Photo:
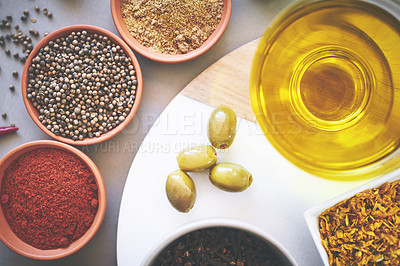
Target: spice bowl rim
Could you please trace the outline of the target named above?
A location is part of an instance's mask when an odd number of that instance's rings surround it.
[[[202,55],[212,48],[219,40],[221,38],[227,27],[229,22],[232,10],[232,0],[223,0],[224,6],[222,15],[221,20],[218,24],[215,30],[201,46],[196,49],[185,54],[179,54],[175,55],[171,54],[166,54],[155,52],[141,44],[131,35],[122,17],[121,6],[121,0],[112,0],[110,1],[112,17],[116,28],[120,35],[131,48],[143,56],[151,60],[163,63],[180,63],[189,61],[198,57]]]
[[[42,250],[34,247],[22,241],[11,229],[5,217],[0,203],[0,221],[5,223],[0,228],[0,240],[8,247],[15,252],[26,257],[39,260],[52,260],[62,258],[70,255],[79,250],[89,242],[98,231],[104,219],[106,208],[106,192],[105,185],[99,170],[95,164],[85,153],[70,145],[60,142],[52,140],[39,140],[23,144],[9,151],[0,161],[0,192],[4,175],[4,172],[7,167],[21,155],[33,150],[40,148],[52,148],[59,149],[70,152],[82,160],[93,174],[95,178],[98,191],[98,208],[92,224],[83,236],[71,243],[68,247],[46,250]]]
[[[168,247],[169,244],[186,234],[202,229],[219,227],[235,229],[246,232],[258,238],[267,243],[270,247],[274,249],[274,253],[278,253],[279,258],[286,260],[290,264],[296,266],[298,265],[294,258],[278,240],[263,230],[256,226],[247,222],[233,218],[221,217],[211,217],[189,222],[177,228],[165,236],[160,240],[157,243],[146,255],[141,265],[151,265],[163,250]]]
[[[137,111],[141,102],[143,87],[143,79],[140,65],[135,55],[128,45],[119,37],[110,31],[100,27],[86,24],[76,24],[67,26],[57,29],[41,40],[39,42],[33,49],[25,63],[22,76],[21,82],[22,96],[24,104],[29,115],[36,125],[46,134],[56,140],[73,145],[90,145],[99,143],[107,140],[117,135],[131,122]],[[131,62],[136,73],[137,84],[135,94],[135,100],[131,109],[124,121],[112,129],[102,134],[98,137],[88,138],[81,140],[72,140],[72,139],[56,135],[45,127],[39,119],[39,113],[27,97],[27,90],[29,79],[29,67],[31,66],[33,58],[36,56],[40,49],[44,47],[49,41],[65,36],[74,31],[83,31],[83,30],[103,35],[110,39],[115,44],[120,46],[124,51],[127,56],[131,58]]]
[[[322,245],[319,231],[318,218],[320,214],[324,211],[334,206],[339,203],[352,197],[358,193],[368,189],[372,189],[378,187],[386,182],[392,182],[400,179],[400,168],[389,173],[370,181],[365,184],[350,190],[333,198],[329,200],[312,207],[308,209],[304,212],[304,218],[310,233],[322,260],[325,266],[329,266],[328,257],[327,253]]]

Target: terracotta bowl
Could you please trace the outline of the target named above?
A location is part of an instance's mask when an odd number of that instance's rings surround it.
[[[273,237],[257,227],[251,224],[239,220],[228,218],[207,218],[191,222],[171,233],[159,242],[148,254],[144,259],[143,265],[153,265],[160,254],[173,242],[182,236],[195,231],[202,229],[219,227],[235,229],[246,232],[262,240],[269,247],[271,252],[277,257],[282,266],[297,266],[298,264],[285,248],[275,239]]]
[[[70,152],[80,158],[94,174],[98,190],[98,209],[92,224],[85,234],[80,238],[74,242],[71,243],[68,247],[49,250],[44,250],[38,249],[24,242],[16,236],[16,235],[11,229],[5,217],[0,203],[0,240],[7,246],[14,251],[24,256],[35,259],[44,260],[49,260],[61,258],[69,255],[77,251],[90,241],[96,233],[101,225],[105,214],[106,206],[106,192],[102,177],[97,167],[89,157],[79,150],[69,145],[55,141],[49,140],[42,140],[40,141],[35,141],[24,144],[14,149],[5,155],[0,161],[0,192],[2,182],[6,168],[16,159],[21,155],[35,149],[42,148],[54,148]]]
[[[139,43],[130,33],[124,22],[122,17],[121,6],[121,0],[111,0],[111,7],[112,17],[115,25],[118,31],[121,36],[128,44],[132,49],[144,56],[152,60],[165,63],[176,63],[185,62],[193,59],[203,54],[209,50],[212,46],[216,44],[221,37],[225,30],[228,24],[230,18],[232,7],[232,0],[223,0],[224,8],[221,20],[218,25],[216,29],[202,45],[198,48],[186,54],[173,55],[169,54],[158,53],[153,51]]]
[[[39,42],[32,51],[25,64],[22,77],[22,95],[25,106],[30,116],[38,127],[48,135],[53,138],[59,141],[73,145],[89,145],[102,142],[113,137],[119,133],[130,123],[137,111],[140,105],[143,87],[143,82],[141,69],[136,57],[128,45],[116,35],[109,31],[95,26],[87,25],[72,25],[57,30],[50,34]],[[86,138],[82,140],[74,140],[60,136],[58,136],[46,128],[38,119],[39,115],[38,111],[34,108],[31,101],[27,98],[28,74],[28,70],[32,63],[32,61],[42,47],[46,46],[49,41],[65,36],[74,31],[81,31],[85,30],[90,33],[97,33],[107,37],[114,43],[120,46],[131,59],[136,72],[136,76],[137,80],[135,101],[131,110],[123,122],[111,130],[97,137],[91,138]]]

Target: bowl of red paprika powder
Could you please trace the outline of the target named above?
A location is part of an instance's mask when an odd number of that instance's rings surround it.
[[[49,260],[61,258],[69,255],[80,249],[91,240],[98,230],[103,220],[106,207],[106,192],[102,177],[97,167],[89,157],[74,147],[63,143],[50,140],[42,140],[24,144],[12,150],[0,160],[0,240],[13,251],[30,258],[42,260]]]
[[[157,1],[111,0],[111,10],[114,23],[119,33],[126,43],[134,50],[144,56],[152,60],[164,63],[179,63],[188,61],[198,57],[212,48],[219,40],[227,27],[230,17],[232,9],[232,0],[195,0],[173,1]]]

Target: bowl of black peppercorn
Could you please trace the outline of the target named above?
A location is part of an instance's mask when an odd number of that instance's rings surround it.
[[[59,141],[74,145],[88,145],[102,142],[120,133],[129,123],[133,118],[140,104],[143,86],[142,73],[138,62],[132,50],[116,35],[104,29],[89,25],[74,25],[59,29],[42,39],[32,51],[25,64],[22,79],[22,92],[24,103],[29,114],[37,126],[49,136]]]
[[[152,248],[144,259],[143,265],[157,266],[170,265],[259,265],[284,266],[294,266],[298,265],[292,256],[281,243],[268,233],[254,225],[243,221],[229,218],[206,218],[190,222],[169,233]]]

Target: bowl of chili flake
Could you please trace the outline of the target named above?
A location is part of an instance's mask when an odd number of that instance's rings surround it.
[[[177,63],[189,61],[205,53],[216,44],[223,34],[228,24],[230,18],[232,7],[232,0],[194,0],[172,1],[161,1],[151,0],[147,1],[125,0],[111,0],[111,10],[114,23],[120,35],[131,48],[142,55],[152,60],[164,63]]]
[[[361,186],[311,208],[304,213],[306,223],[323,262],[325,266],[332,265],[400,265],[400,193],[400,168],[392,172]]]
[[[294,259],[279,241],[254,225],[238,220],[227,218],[206,218],[186,224],[168,235],[155,246],[144,259],[143,265],[157,266],[178,265],[259,265],[284,266],[294,266],[298,265]]]
[[[65,257],[75,252],[88,243],[98,230],[103,220],[106,207],[106,193],[104,183],[97,167],[89,157],[74,147],[63,143],[50,140],[28,142],[7,153],[0,161],[0,240],[13,251],[30,258],[42,260],[50,260]]]

